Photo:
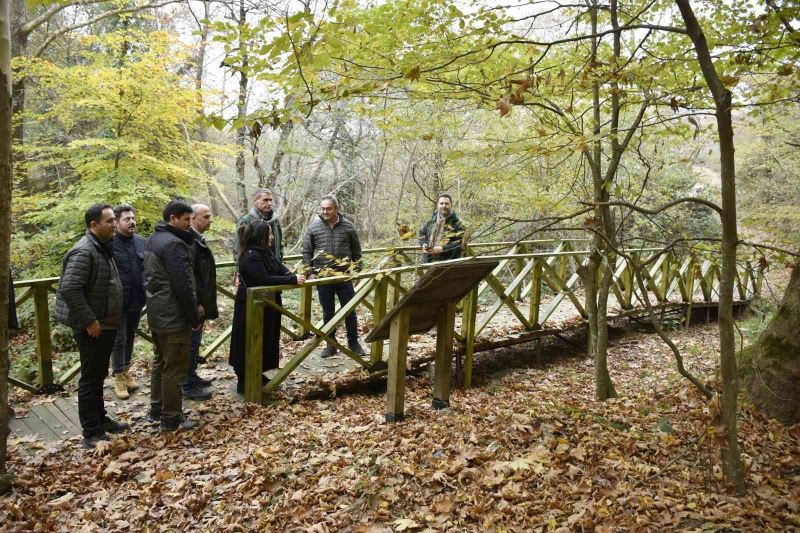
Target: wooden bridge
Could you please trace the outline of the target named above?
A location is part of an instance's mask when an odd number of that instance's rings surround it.
[[[576,316],[587,317],[581,299],[581,285],[577,270],[589,258],[588,241],[576,239],[509,242],[473,243],[466,246],[464,262],[473,257],[496,259],[499,263],[480,285],[471,290],[458,306],[461,316],[454,336],[459,345],[458,352],[464,359],[464,387],[471,385],[473,353],[483,349],[531,340],[560,333],[552,324],[553,315],[569,307]],[[338,326],[351,311],[360,309],[367,323],[376,325],[408,289],[415,279],[432,265],[419,264],[419,250],[415,246],[364,250],[366,271],[347,277],[318,278],[301,286],[262,287],[248,290],[248,361],[260,358],[260,332],[264,306],[272,307],[289,319],[283,321],[282,330],[292,340],[307,340],[300,349],[262,388],[260,374],[247,377],[246,401],[260,402],[262,395],[275,391],[322,342],[330,342],[369,373],[385,372],[384,341],[372,342],[368,359],[358,356],[336,340],[333,334]],[[607,260],[604,267],[613,269],[613,297],[610,307],[619,309],[610,316],[629,316],[643,313],[644,298],[657,310],[680,309],[688,326],[693,308],[717,306],[720,269],[714,258],[691,254],[683,257],[657,249],[639,249],[626,253],[634,262],[621,256]],[[37,382],[32,384],[14,377],[8,378],[12,385],[36,393],[59,391],[79,374],[79,364],[63,369],[57,376],[54,371],[50,324],[52,297],[57,287],[58,277],[15,282],[17,306],[32,304],[35,325],[33,340],[36,346]],[[355,297],[326,323],[318,319],[319,311],[312,303],[314,287],[338,282],[351,278],[356,284]],[[760,262],[744,258],[738,265],[735,290],[739,302],[746,302],[761,291],[763,274]],[[485,341],[482,336],[502,308],[514,316],[522,332],[505,339]],[[228,342],[231,330],[229,326],[202,351],[205,358]],[[219,279],[232,279],[232,261],[218,262]],[[234,298],[232,286],[220,284],[216,287],[221,297]],[[300,256],[286,256],[287,263],[300,267]],[[275,291],[284,291],[283,306],[275,304]],[[648,292],[645,296],[637,285],[637,272]],[[150,341],[147,330],[140,329],[139,336]],[[261,367],[248,362],[248,369]]]

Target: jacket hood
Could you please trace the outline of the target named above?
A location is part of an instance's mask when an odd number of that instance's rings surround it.
[[[159,221],[157,223],[154,232],[169,232],[182,240],[188,244],[192,244],[195,238],[194,234],[190,231],[184,231],[172,226],[165,222]]]

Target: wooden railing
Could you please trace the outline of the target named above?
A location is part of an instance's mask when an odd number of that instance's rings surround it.
[[[331,335],[350,312],[360,307],[371,316],[370,324],[377,324],[427,266],[419,264],[420,250],[415,246],[368,249],[364,251],[365,271],[351,277],[317,279],[300,286],[265,287],[248,290],[248,371],[246,399],[259,402],[262,393],[274,391],[323,341],[331,343],[369,372],[380,372],[386,369],[383,342],[371,343],[369,359],[358,356]],[[462,313],[461,328],[454,334],[465,357],[464,384],[470,386],[475,343],[504,306],[510,311],[525,331],[536,337],[563,302],[569,302],[580,316],[586,316],[579,295],[579,277],[576,272],[590,253],[583,248],[587,241],[578,239],[509,242],[472,243],[466,246],[465,258],[455,261],[468,261],[470,256],[495,257],[501,262],[481,285],[469,293],[459,306]],[[677,298],[687,309],[687,321],[693,303],[713,301],[718,294],[719,266],[712,260],[693,256],[682,258],[667,253],[653,258],[654,250],[638,250],[634,255],[642,260],[650,259],[652,264],[644,273],[648,289],[659,304],[666,305]],[[78,375],[80,366],[76,364],[64,370],[58,376],[54,375],[50,320],[50,297],[56,290],[58,277],[14,282],[17,307],[32,301],[37,365],[37,383],[29,383],[14,377],[9,378],[10,384],[32,392],[48,392],[60,389]],[[259,335],[264,306],[270,306],[289,318],[280,327],[289,339],[308,341],[262,388],[260,365]],[[313,291],[316,286],[337,283],[349,278],[357,283],[355,297],[328,322],[314,321]],[[623,311],[632,311],[642,296],[636,287],[629,262],[619,257],[615,262],[613,291]],[[740,300],[747,300],[761,291],[762,273],[751,261],[744,261],[738,266],[736,286]],[[200,354],[206,358],[228,341],[233,328],[229,327],[215,336]],[[232,279],[233,261],[217,262],[218,280]],[[232,299],[236,296],[231,284],[217,283],[218,295]],[[300,267],[301,255],[291,255],[284,258],[293,270]],[[284,306],[275,305],[274,291],[288,291]],[[152,342],[148,332],[140,327],[139,336]]]
[[[369,372],[380,372],[386,369],[383,341],[372,342],[368,361],[337,341],[333,333],[349,313],[361,306],[371,313],[373,326],[379,322],[421,272],[434,265],[416,264],[413,255],[415,249],[391,249],[374,270],[347,277],[316,279],[301,286],[280,286],[248,289],[246,330],[251,333],[247,341],[245,400],[260,403],[263,394],[272,392],[323,342],[330,343]],[[471,386],[472,363],[477,340],[503,307],[507,308],[528,334],[517,340],[533,339],[560,330],[544,328],[562,303],[568,303],[579,316],[587,317],[578,293],[580,278],[577,271],[588,261],[589,250],[575,250],[576,240],[559,241],[553,251],[531,251],[552,241],[526,241],[514,243],[488,243],[468,246],[467,255],[499,260],[499,264],[483,282],[468,293],[459,306],[462,312],[460,329],[453,335],[462,345],[461,352],[464,356],[464,387]],[[646,297],[654,308],[682,307],[686,309],[685,321],[688,326],[693,304],[710,304],[718,298],[720,269],[714,259],[702,259],[694,255],[683,258],[655,249],[640,249],[628,253],[631,260],[621,257],[614,260],[612,290],[622,311],[618,315],[633,314]],[[265,306],[279,312],[296,325],[295,340],[301,331],[314,334],[263,387],[261,362],[263,310]],[[330,321],[312,324],[310,312],[311,290],[317,286],[338,283],[349,279],[356,283],[355,295],[349,303],[341,307]],[[750,261],[743,261],[737,268],[736,291],[741,301],[747,301],[760,292],[763,272]],[[274,295],[278,291],[301,291],[300,306],[296,311],[277,304]],[[638,275],[649,293],[644,295],[637,287],[634,265],[638,265]],[[479,301],[487,302],[479,313]],[[496,254],[498,249],[507,249],[506,254]],[[527,310],[520,305],[527,299]],[[469,256],[455,261],[470,261]]]

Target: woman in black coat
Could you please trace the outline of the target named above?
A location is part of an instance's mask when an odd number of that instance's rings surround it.
[[[236,293],[229,361],[238,377],[237,392],[244,392],[245,370],[247,288],[304,283],[305,277],[301,275],[295,275],[276,259],[271,244],[273,237],[269,224],[259,220],[239,227],[238,233],[240,246],[238,261],[239,286]],[[262,370],[279,368],[279,349],[281,314],[270,307],[264,307]],[[277,304],[282,305],[281,293],[277,292],[274,297]]]

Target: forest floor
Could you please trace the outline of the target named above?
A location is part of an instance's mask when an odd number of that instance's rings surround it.
[[[637,331],[615,339],[610,350],[610,369],[620,397],[602,403],[594,400],[593,363],[581,354],[582,339],[549,341],[540,360],[533,343],[477,354],[473,389],[453,391],[450,410],[432,411],[429,372],[418,372],[408,379],[405,422],[384,423],[385,400],[381,383],[352,392],[328,387],[321,401],[292,393],[263,408],[244,404],[233,394],[219,394],[194,409],[203,426],[193,431],[163,435],[143,423],[93,451],[12,437],[9,466],[16,476],[15,493],[0,499],[0,522],[5,530],[121,530],[134,529],[308,531],[511,531],[597,529],[779,530],[800,528],[800,426],[784,427],[744,404],[740,418],[740,441],[747,470],[748,496],[736,498],[722,483],[716,432],[718,413],[675,369],[670,352],[654,335]],[[718,355],[718,327],[712,323],[673,333],[692,371],[713,385]]]

